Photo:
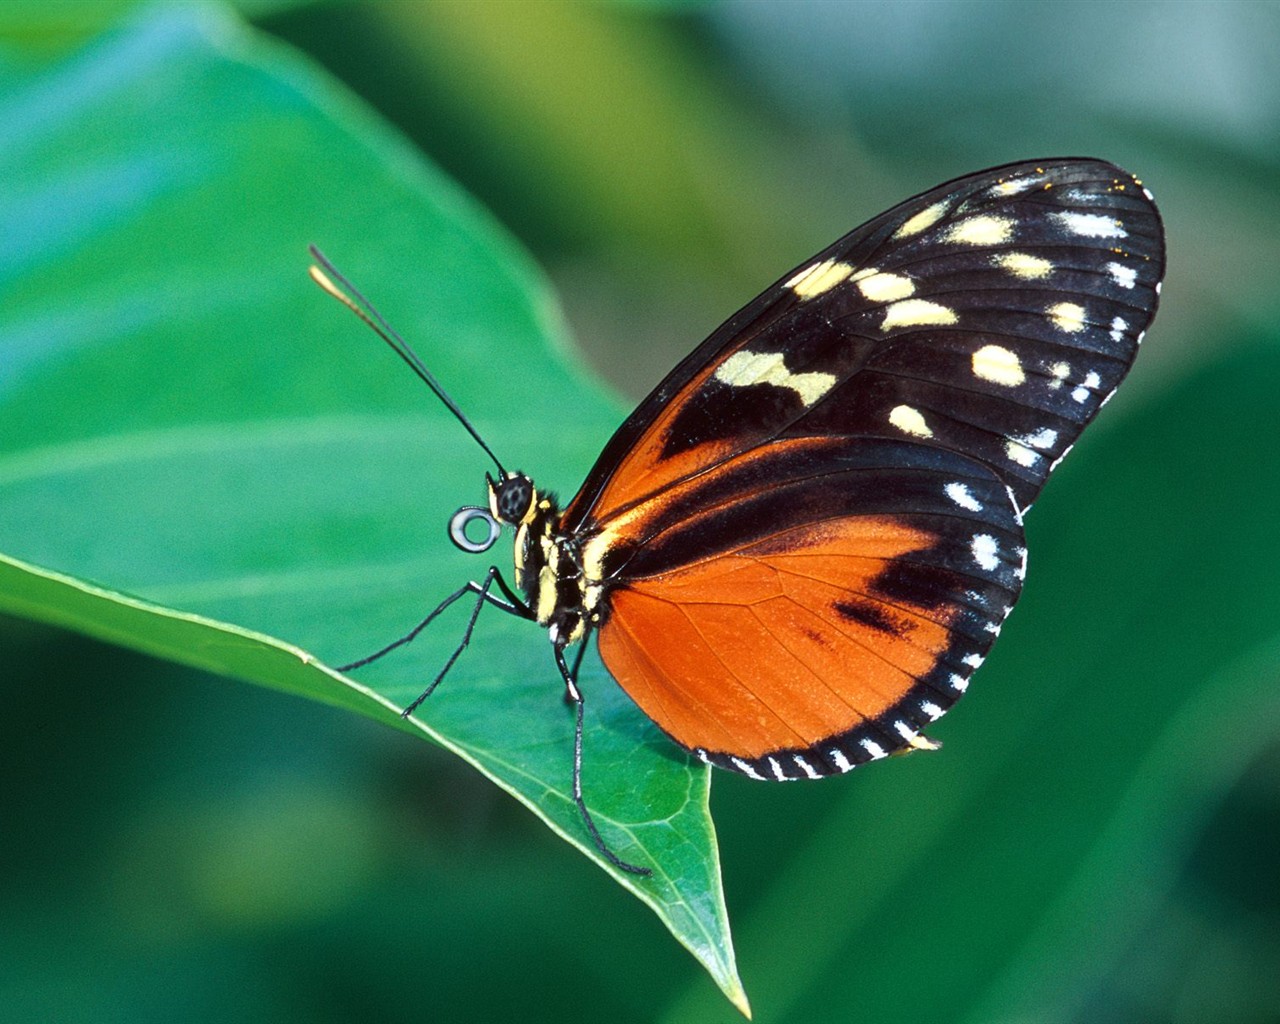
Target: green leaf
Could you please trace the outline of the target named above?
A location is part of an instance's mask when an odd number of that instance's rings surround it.
[[[407,336],[509,467],[530,471],[542,487],[573,488],[621,415],[616,404],[575,370],[557,310],[527,259],[459,190],[324,76],[215,11],[182,8],[158,11],[43,75],[18,80],[0,102],[0,223],[6,243],[0,258],[0,550],[0,609],[65,626],[182,662],[358,711],[432,739],[469,761],[645,901],[745,1013],[722,896],[706,769],[678,752],[614,685],[593,653],[584,664],[586,797],[607,841],[621,857],[653,868],[652,878],[626,877],[604,864],[587,837],[570,795],[573,724],[543,631],[491,611],[480,617],[471,647],[411,723],[396,715],[442,667],[467,621],[462,601],[410,646],[348,678],[330,669],[382,647],[488,564],[453,549],[443,527],[456,506],[482,500],[486,458],[445,411],[368,332],[306,280],[306,244],[319,243]]]

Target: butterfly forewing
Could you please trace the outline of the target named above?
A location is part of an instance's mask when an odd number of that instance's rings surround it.
[[[918,196],[865,224],[789,274],[723,325],[655,389],[614,436],[564,516],[567,527],[600,520],[679,479],[778,436],[836,432],[916,439],[981,459],[1010,483],[1021,506],[1029,506],[1051,467],[1122,379],[1154,310],[1163,264],[1163,234],[1156,209],[1138,182],[1112,165],[1086,159],[1010,165],[962,178]]]
[[[1154,311],[1164,260],[1160,216],[1140,183],[1116,167],[1092,160],[1057,160],[996,168],[942,185],[868,222],[783,278],[720,328],[672,372],[619,429],[561,519],[560,532],[581,539],[585,575],[608,593],[597,625],[603,659],[625,690],[677,741],[717,764],[771,779],[829,774],[920,742],[918,730],[946,710],[964,689],[1018,595],[1025,563],[1021,518],[1050,472],[1125,375]]]

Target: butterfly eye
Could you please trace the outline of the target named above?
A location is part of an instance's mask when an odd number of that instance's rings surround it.
[[[532,481],[524,475],[516,473],[493,485],[496,498],[494,505],[498,518],[502,521],[516,525],[520,524],[528,514],[534,499],[534,491]]]
[[[449,524],[449,534],[452,541],[459,549],[471,553],[480,553],[489,549],[496,541],[501,531],[501,525],[485,508],[477,506],[467,506],[458,510],[451,518]],[[486,534],[482,540],[473,540],[468,533],[471,524],[478,521],[485,525]]]

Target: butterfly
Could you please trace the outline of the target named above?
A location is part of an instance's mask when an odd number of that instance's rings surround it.
[[[366,664],[410,640],[458,599],[475,601],[464,637],[436,679],[403,713],[412,714],[459,657],[485,604],[529,620],[546,630],[568,700],[577,708],[572,793],[594,844],[615,867],[638,875],[650,872],[620,859],[599,835],[582,795],[582,695],[575,680],[582,649],[595,636],[604,665],[627,694],[674,742],[706,763],[762,780],[820,779],[902,751],[936,747],[922,732],[963,695],[1017,599],[1027,570],[1023,518],[1050,474],[1125,377],[1156,310],[1164,267],[1164,237],[1158,209],[1139,180],[1107,162],[1068,158],[1010,164],[967,175],[915,196],[864,224],[779,279],[680,362],[619,426],[574,497],[563,507],[522,472],[508,472],[411,349],[313,247],[313,277],[370,324],[438,395],[494,462],[485,506],[464,506],[450,521],[450,536],[464,551],[485,552],[507,526],[514,530],[512,584],[496,565],[449,596],[410,633],[344,671]]]

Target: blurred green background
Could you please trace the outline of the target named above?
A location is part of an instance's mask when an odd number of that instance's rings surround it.
[[[814,786],[770,787],[718,773],[712,793],[741,971],[759,1020],[1264,1022],[1280,1020],[1280,495],[1273,452],[1280,437],[1280,213],[1280,8],[1273,4],[757,3],[244,4],[237,17],[329,69],[490,210],[551,277],[587,366],[628,399],[638,398],[673,362],[761,287],[868,216],[943,179],[1006,160],[1055,155],[1102,156],[1140,174],[1162,203],[1171,261],[1161,311],[1132,377],[1028,517],[1032,567],[1024,599],[967,701],[934,730],[947,749]],[[0,621],[5,711],[0,724],[0,1019],[28,1020],[522,1020],[731,1021],[737,1014],[646,910],[460,761],[356,715],[162,663],[40,624]],[[172,5],[10,3],[0,15],[0,106],[78,54],[173,15]],[[0,225],[0,304],[18,300],[29,263],[59,263],[55,223],[78,216],[51,195],[3,198],[9,222]],[[234,211],[218,211],[203,235],[168,242],[233,259],[240,245]],[[459,395],[494,390],[519,414],[518,368],[461,381],[465,359],[447,377]],[[32,338],[0,335],[0,395],[40,349]],[[139,317],[186,314],[200,282],[180,281]],[[53,126],[78,97],[54,89],[21,133]],[[371,251],[397,215],[367,224]]]

